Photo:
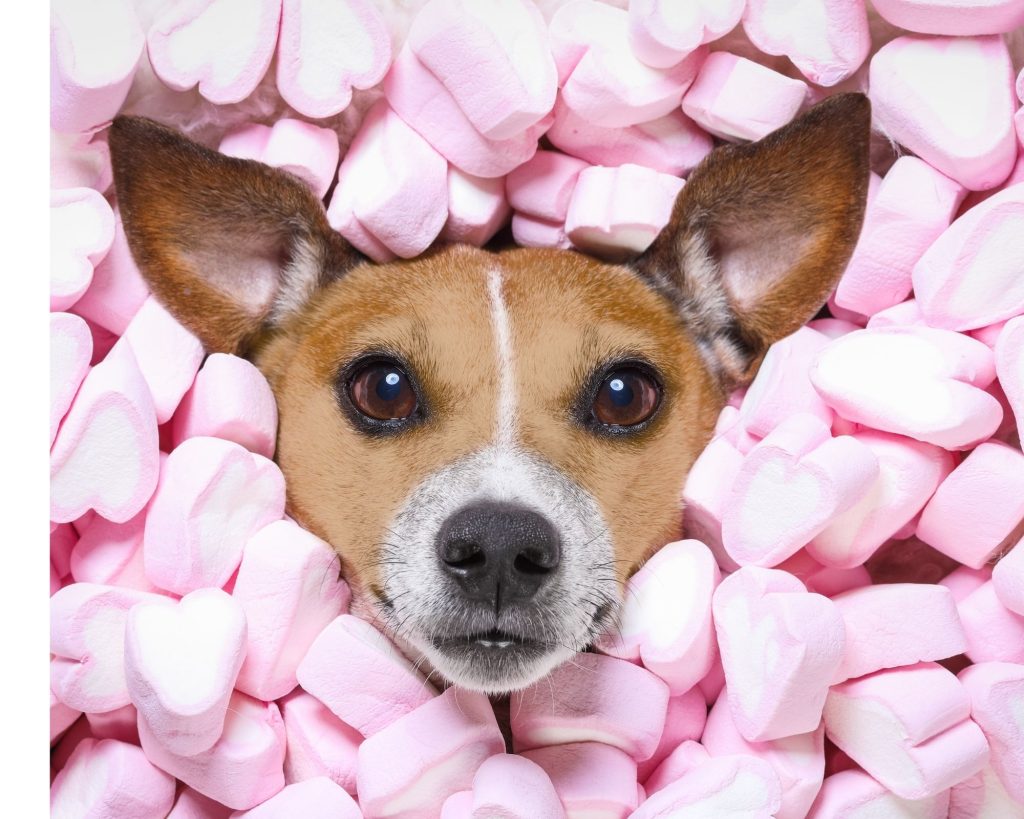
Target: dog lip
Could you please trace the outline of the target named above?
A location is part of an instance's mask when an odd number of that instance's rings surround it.
[[[483,654],[512,653],[530,656],[542,654],[547,648],[542,642],[498,629],[440,638],[436,638],[432,641],[436,649],[449,653],[466,654]]]

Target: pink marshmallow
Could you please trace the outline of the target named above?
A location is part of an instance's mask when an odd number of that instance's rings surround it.
[[[868,20],[863,0],[834,0],[795,7],[779,0],[748,0],[743,15],[743,28],[752,43],[768,55],[786,55],[807,79],[819,86],[831,87],[852,76],[865,60],[871,48]]]
[[[231,809],[202,794],[195,790],[186,786],[182,788],[172,811],[167,815],[167,819],[228,819],[232,813]]]
[[[277,408],[272,390],[261,372],[247,360],[233,355],[214,353],[207,358],[175,414],[173,426],[173,441],[176,448],[192,437],[209,436],[232,441],[259,455],[270,458],[274,455],[277,429]]]
[[[870,60],[869,84],[874,126],[938,170],[971,190],[982,190],[996,186],[1008,177],[1017,156],[1012,118],[1014,110],[1012,66],[1002,37],[948,38],[901,36],[883,46]]]
[[[51,691],[49,695],[49,714],[50,740],[51,746],[83,713],[66,705]]]
[[[293,819],[298,816],[307,819],[362,819],[363,815],[354,799],[334,782],[325,777],[319,777],[288,785],[269,799],[252,809],[232,814],[232,819]]]
[[[349,106],[354,89],[367,89],[377,84],[385,74],[391,61],[391,43],[385,20],[379,7],[370,0],[355,0],[326,4],[304,0],[283,0],[277,58],[276,83],[281,97],[300,113],[312,118],[325,118],[339,113]]]
[[[801,413],[792,416],[778,426],[749,453],[740,469],[727,502],[722,525],[723,544],[731,557],[741,565],[773,566],[793,554],[864,497],[879,475],[878,459],[865,444],[849,436],[832,437],[828,427],[816,417]]]
[[[749,741],[765,741],[810,732],[818,726],[828,689],[841,663],[844,644],[844,625],[838,610],[828,598],[808,593],[801,582],[786,572],[747,566],[725,578],[714,594],[713,611],[727,687],[729,708],[738,731]]]
[[[1019,274],[1024,262],[1024,255],[1019,238],[1024,229],[1024,181],[990,197],[956,220],[929,248],[914,267],[913,282],[916,299],[929,325],[954,330],[968,330],[986,326],[1024,313],[1024,282]]]
[[[953,469],[954,461],[950,454],[938,447],[911,439],[872,430],[864,430],[851,436],[869,449],[878,460],[879,474],[875,482],[860,500],[834,520],[808,543],[807,549],[810,555],[826,566],[848,569],[863,563],[881,546],[914,519],[932,496],[936,489]]]
[[[140,511],[152,495],[158,477],[159,459],[156,415],[151,395],[133,354],[127,347],[113,351],[86,375],[56,437],[50,458],[50,517],[52,521],[67,522],[78,518],[91,509],[112,522],[124,522]]]
[[[476,130],[445,86],[422,63],[407,45],[398,54],[383,82],[385,96],[395,112],[451,163],[469,174],[490,178],[502,176],[532,157],[537,148],[537,141],[550,126],[553,117],[548,115],[522,132],[505,139],[489,139]]]
[[[76,315],[65,313],[51,313],[49,333],[50,343],[50,444],[54,441],[59,424],[68,411],[81,383],[88,371],[93,347],[92,336],[86,323]]]
[[[883,669],[912,665],[919,662],[942,660],[962,653],[967,645],[965,633],[960,621],[955,600],[947,588],[939,585],[908,583],[892,583],[852,589],[836,596],[833,600],[843,620],[845,629],[845,649],[842,662],[836,676],[836,681],[859,677]]]
[[[246,541],[262,527],[283,517],[285,498],[284,480],[276,464],[229,441],[205,437],[189,439],[176,448],[168,457],[147,515],[144,537],[144,556],[146,575],[159,587],[183,594],[205,586],[222,587],[238,567]]]
[[[108,145],[105,140],[90,133],[78,133],[70,134],[51,131],[50,138],[50,185],[52,189],[60,189],[84,187],[93,189],[101,193],[106,193],[112,183],[112,172]]]
[[[111,711],[84,715],[93,736],[98,739],[113,739],[137,745],[139,741],[137,724],[138,720],[138,711],[132,704]]]
[[[958,605],[969,595],[991,579],[991,570],[987,567],[980,569],[975,569],[965,566],[959,566],[943,578],[939,584],[949,589]]]
[[[1024,711],[1024,665],[998,662],[985,662],[965,668],[958,676],[970,698],[972,718],[981,728],[989,742],[991,767],[1012,799],[1024,805],[1024,721],[1021,716]]]
[[[713,705],[717,700],[724,689],[725,683],[724,669],[721,660],[720,655],[719,658],[713,666],[711,671],[698,683],[698,687],[708,704]]]
[[[185,756],[172,753],[152,734],[145,720],[140,720],[139,729],[142,748],[153,763],[205,796],[236,810],[244,810],[254,807],[280,791],[284,786],[282,767],[285,750],[284,729],[277,704],[258,701],[238,692],[231,694],[222,735],[210,749],[193,756]]]
[[[572,244],[565,233],[564,224],[531,217],[518,213],[513,213],[511,221],[512,234],[516,244],[522,247],[542,247],[566,249],[571,248]]]
[[[235,599],[218,588],[205,588],[189,593],[179,601],[163,600],[139,603],[129,611],[125,631],[125,672],[129,693],[150,735],[170,753],[183,756],[192,756],[210,749],[222,735],[229,700],[246,649],[246,623],[244,611]]]
[[[364,738],[356,730],[337,719],[321,702],[311,695],[299,690],[279,702],[286,730],[287,749],[284,765],[285,781],[290,784],[325,775],[352,795],[356,793],[357,749]]]
[[[995,365],[999,380],[1016,420],[1019,438],[1024,440],[1024,316],[1007,321],[1000,333],[995,346]]]
[[[897,326],[927,326],[916,300],[911,298],[875,313],[868,319],[866,327],[872,329]]]
[[[431,0],[414,19],[408,35],[408,43],[419,60],[446,88],[474,128],[484,137],[497,140],[514,137],[535,124],[552,109],[557,87],[557,76],[542,15],[533,5],[517,0],[497,0],[482,6],[469,0]]]
[[[583,653],[558,668],[526,690],[512,694],[510,704],[512,733],[516,752],[541,746],[592,741],[601,742],[623,750],[639,762],[649,758],[658,747],[665,721],[670,690],[662,680],[644,669],[623,660],[591,653]]]
[[[145,41],[133,3],[128,0],[110,0],[85,6],[72,0],[57,0],[50,5],[50,124],[55,130],[63,132],[88,132],[110,121],[124,103],[141,57]]]
[[[990,662],[1008,662],[1024,664],[1024,616],[1016,614],[1001,604],[992,581],[987,581],[958,601],[958,609],[967,639],[966,655],[975,663]]]
[[[640,659],[644,667],[666,682],[672,695],[687,693],[710,670],[716,655],[711,609],[712,595],[720,580],[721,574],[712,554],[704,544],[693,539],[669,544],[661,548],[629,581],[617,630],[603,638],[599,647],[608,654],[633,661]]]
[[[1024,24],[1024,7],[1015,0],[972,0],[968,3],[945,0],[873,0],[873,5],[880,16],[893,25],[913,32],[957,36],[996,34],[1010,32]]]
[[[921,799],[904,799],[889,791],[872,777],[860,770],[844,770],[827,777],[808,815],[808,819],[856,819],[867,816],[888,817],[899,817],[903,819],[946,819],[950,799],[948,791],[942,791],[932,796]]]
[[[50,200],[50,311],[63,311],[75,304],[88,288],[92,280],[94,268],[108,252],[114,239],[114,219],[112,210],[102,195],[90,188],[73,188],[64,190],[51,191]]]
[[[890,791],[906,799],[920,799],[933,796],[981,770],[988,760],[988,745],[980,729],[969,718],[970,702],[966,692],[952,673],[932,662],[883,671],[835,686],[829,694],[823,713],[827,737]]]
[[[212,103],[223,105],[240,102],[255,90],[270,64],[277,42],[282,0],[256,0],[240,3],[235,0],[189,0],[162,8],[147,34],[148,54],[154,72],[165,85],[177,91],[186,91],[198,86],[199,93]]]
[[[709,714],[701,742],[713,758],[733,754],[755,757],[767,762],[778,778],[781,789],[781,804],[774,816],[778,819],[804,819],[821,786],[825,769],[824,732],[820,726],[813,731],[767,742],[752,743],[743,738],[733,722],[727,704],[727,698],[720,698]]]
[[[71,551],[69,563],[71,574],[75,581],[120,586],[150,592],[160,591],[148,578],[145,573],[143,556],[143,538],[145,526],[145,512],[141,512],[125,523],[115,524],[97,516],[85,529]]]
[[[338,171],[338,183],[328,209],[329,222],[360,250],[372,256],[376,248],[361,241],[363,231],[368,232],[391,253],[409,259],[425,251],[440,232],[447,218],[447,164],[442,156],[394,112],[385,101],[380,101],[367,114]]]
[[[984,391],[995,375],[991,350],[974,339],[947,331],[915,326],[878,327],[854,332],[833,341],[819,356],[810,373],[812,383],[825,400],[843,418],[881,430],[901,434],[948,449],[968,448],[987,438],[998,428],[1003,413],[998,401]]]
[[[447,176],[448,218],[440,234],[442,240],[455,243],[465,243],[480,247],[486,244],[503,225],[508,221],[510,210],[506,197],[504,180],[499,178],[486,178],[470,175],[453,166],[449,166]]]
[[[983,819],[1024,815],[1024,804],[1011,797],[990,764],[979,773],[953,786],[949,792],[949,813],[943,815],[943,819]]]
[[[320,700],[339,718],[366,736],[374,735],[391,724],[434,699],[436,691],[387,638],[368,623],[350,615],[344,614],[334,619],[316,638],[297,667],[297,679],[302,688]]]
[[[261,700],[279,699],[297,686],[296,669],[316,637],[333,619],[348,607],[350,593],[347,584],[339,576],[339,558],[329,545],[291,521],[282,520],[267,525],[250,538],[245,547],[232,594],[244,612],[248,627],[247,650],[235,687]]]
[[[671,752],[644,782],[644,797],[652,795],[670,785],[684,776],[692,770],[710,759],[710,755],[702,743],[692,740],[687,740],[678,745]]]
[[[728,571],[732,571],[740,567],[726,552],[722,542],[722,524],[731,490],[744,461],[743,453],[732,444],[724,433],[716,433],[715,437],[703,450],[689,471],[682,494],[684,534],[706,544],[713,554],[719,566]],[[726,407],[736,415],[738,421],[738,411],[730,407]],[[719,419],[726,416],[725,409]]]
[[[936,549],[973,568],[979,568],[1002,548],[1018,539],[1024,515],[1024,455],[1017,449],[995,441],[988,441],[979,445],[940,485],[922,513],[917,529],[917,536]]]
[[[993,588],[1001,604],[1009,610],[1016,614],[1024,616],[1024,540],[1021,540],[1003,556],[994,567],[992,573]]]
[[[637,807],[636,763],[629,755],[614,747],[597,742],[581,742],[546,747],[524,752],[523,756],[543,768],[551,780],[568,816],[578,816],[590,819],[623,819]]]
[[[50,543],[50,558],[58,577],[63,580],[71,571],[71,556],[79,537],[74,526],[70,524],[51,524]]]
[[[736,26],[743,12],[744,0],[699,0],[695,3],[682,4],[671,0],[630,0],[629,9],[630,44],[635,55],[645,64],[658,68],[667,68],[679,62],[701,45],[722,37]]]
[[[442,805],[440,815],[440,819],[472,819],[473,799],[473,793],[470,789],[454,793],[448,797]]]
[[[489,701],[481,694],[452,687],[396,720],[365,740],[360,746],[358,756],[357,788],[363,813],[372,816],[437,815],[445,799],[453,793],[469,788],[476,771],[485,758],[504,751],[504,742]]]
[[[582,250],[610,258],[639,254],[648,247],[668,221],[678,194],[684,183],[681,179],[637,165],[626,164],[613,168],[596,166],[583,170],[579,175],[569,205],[565,221],[566,232],[573,244]]]
[[[585,161],[553,151],[539,150],[531,159],[511,172],[505,180],[509,204],[518,212],[555,222],[564,222],[568,210],[571,197],[580,173],[590,166]]]
[[[699,687],[695,686],[686,693],[669,698],[664,727],[658,746],[652,755],[637,766],[637,780],[643,784],[652,773],[680,744],[699,739],[704,730],[707,714],[707,705]]]
[[[80,742],[51,786],[50,815],[54,819],[104,819],[115,816],[119,819],[155,819],[166,816],[174,803],[175,785],[173,778],[152,764],[139,747],[110,739],[99,741],[89,738]]]
[[[550,779],[545,771],[537,764],[521,756],[499,753],[485,760],[476,773],[473,780],[472,817],[482,819],[499,816],[503,819],[564,819],[566,813]]]
[[[720,50],[707,56],[695,81],[681,102],[683,111],[704,129],[712,134],[731,141],[760,139],[793,119],[807,98],[807,85],[801,81],[789,78],[750,60]]]
[[[61,702],[79,711],[102,713],[126,706],[130,703],[124,668],[124,644],[125,626],[129,610],[139,602],[161,600],[158,596],[123,588],[86,583],[73,583],[63,588],[50,598],[50,651],[54,656],[50,666],[51,689]]]
[[[964,196],[964,187],[915,157],[903,156],[896,160],[882,181],[877,195],[868,206],[858,243],[837,288],[835,298],[840,306],[868,315],[903,302],[911,292],[911,275],[915,265],[933,243],[948,227]]]

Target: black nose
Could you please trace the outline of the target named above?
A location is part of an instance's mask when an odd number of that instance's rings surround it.
[[[467,598],[487,603],[497,610],[508,603],[525,601],[534,596],[548,577],[554,573],[560,561],[560,551],[558,535],[551,523],[542,515],[513,504],[493,502],[483,502],[462,509],[451,516],[442,527],[438,535],[437,548],[443,568],[458,584]]]

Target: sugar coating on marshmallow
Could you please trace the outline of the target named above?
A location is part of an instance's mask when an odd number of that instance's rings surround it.
[[[1012,120],[1014,109],[1012,68],[1006,46],[1001,36],[943,38],[906,35],[888,42],[871,58],[869,76],[870,95],[875,126],[940,171],[971,190],[982,190],[996,186],[1008,177],[1017,154]]]
[[[268,68],[277,42],[282,0],[191,0],[163,8],[147,33],[148,55],[154,71],[164,84],[175,90],[185,91],[197,86],[200,94],[212,103],[223,105],[239,102],[252,94]],[[231,47],[224,48],[225,32],[230,32]]]
[[[315,0],[283,0],[278,46],[276,83],[282,98],[300,113],[313,118],[329,117],[344,110],[351,101],[354,89],[365,89],[377,84],[386,72],[391,60],[391,42],[381,10],[369,0],[345,0],[326,4]]]
[[[681,3],[670,0],[630,0],[628,8],[630,41],[633,51],[642,62],[657,68],[667,68],[679,62],[699,46],[717,39],[732,30],[739,21],[744,9],[744,0],[697,0],[691,3]]]
[[[89,188],[74,188],[50,192],[50,310],[55,311],[65,310],[75,304],[91,284],[94,268],[108,252],[114,239],[114,219],[112,210],[102,195]]]
[[[50,342],[50,443],[55,438],[59,424],[67,412],[78,389],[88,370],[93,348],[92,336],[86,322],[74,314],[57,312],[50,314],[49,336]]]

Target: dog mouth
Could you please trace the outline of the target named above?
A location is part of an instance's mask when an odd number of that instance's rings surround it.
[[[538,656],[547,650],[547,645],[541,641],[525,637],[505,630],[495,628],[489,630],[454,636],[449,636],[432,640],[434,648],[449,655],[494,654],[518,655],[519,657]]]

